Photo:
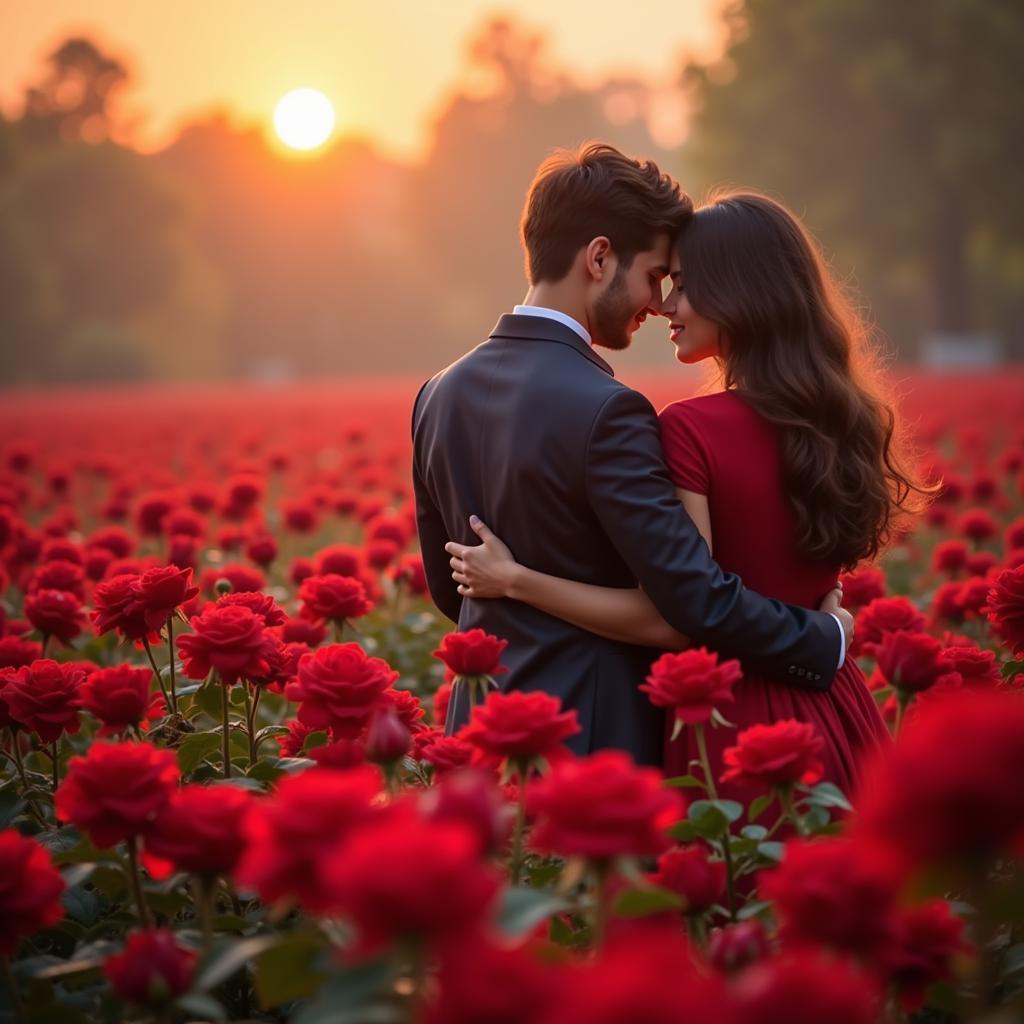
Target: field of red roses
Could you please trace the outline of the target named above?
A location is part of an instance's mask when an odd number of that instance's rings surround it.
[[[940,495],[881,561],[845,578],[846,604],[858,610],[855,650],[896,739],[873,763],[862,793],[843,793],[821,776],[822,738],[804,723],[778,722],[737,733],[720,766],[697,757],[687,775],[669,779],[615,751],[575,758],[562,743],[579,725],[552,697],[499,693],[503,639],[454,631],[426,595],[410,495],[408,426],[413,384],[13,394],[0,410],[0,1019],[30,1022],[245,1020],[348,1024],[638,1024],[869,1024],[880,1021],[1020,1021],[1024,1012],[1024,375],[905,379],[903,406]],[[738,666],[701,649],[662,657],[639,685],[704,747],[705,730],[726,728]],[[453,686],[479,696],[469,725],[446,738],[442,723]],[[747,806],[717,795],[723,776],[754,786],[759,795]],[[680,395],[662,382],[646,389],[657,406]]]

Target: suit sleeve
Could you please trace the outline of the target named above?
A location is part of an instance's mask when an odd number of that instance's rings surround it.
[[[812,689],[828,689],[836,671],[840,641],[834,620],[827,614],[787,605],[747,590],[737,576],[724,573],[711,557],[706,544],[677,498],[661,450],[657,417],[649,402],[639,393],[624,389],[613,394],[600,409],[591,428],[586,456],[586,478],[589,501],[606,533],[660,613],[676,630],[730,658],[739,658],[746,668]]]
[[[443,546],[450,538],[439,509],[433,498],[421,473],[419,465],[419,453],[416,449],[416,407],[420,403],[418,394],[413,415],[413,481],[417,528],[426,579],[433,601],[443,614],[458,624],[462,603],[462,598],[452,577],[448,555]]]

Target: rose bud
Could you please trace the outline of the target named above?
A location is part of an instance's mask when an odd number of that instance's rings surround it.
[[[758,919],[754,918],[728,927],[714,929],[710,936],[708,950],[709,961],[719,970],[725,972],[734,972],[767,955],[769,950],[767,937],[763,927]]]
[[[173,933],[165,928],[135,932],[129,935],[122,952],[108,957],[102,967],[114,992],[125,1001],[138,1004],[160,1005],[188,990],[190,986],[197,955],[177,944]]]
[[[365,742],[366,757],[369,761],[383,765],[396,763],[409,751],[411,738],[409,730],[393,708],[385,708],[374,713],[370,721]]]

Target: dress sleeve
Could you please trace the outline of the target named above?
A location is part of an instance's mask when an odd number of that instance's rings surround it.
[[[674,483],[678,487],[697,494],[708,495],[710,486],[710,469],[706,442],[697,424],[697,417],[687,402],[676,402],[664,408],[659,415],[659,425],[665,460]]]

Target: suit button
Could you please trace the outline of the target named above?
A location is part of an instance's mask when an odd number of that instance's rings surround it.
[[[804,677],[806,674],[806,669],[802,667],[798,668],[797,673],[800,677]]]
[[[821,679],[821,675],[820,674],[816,674],[814,678],[817,680],[819,680]]]
[[[796,671],[796,666],[794,665],[790,665],[788,669],[788,670],[790,674],[794,674]]]

